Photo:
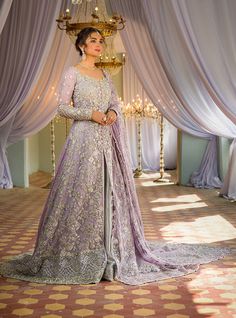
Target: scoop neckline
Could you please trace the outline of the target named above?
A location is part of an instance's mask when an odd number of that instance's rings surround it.
[[[104,72],[102,69],[103,77],[100,79],[84,74],[82,74],[78,68],[79,67],[73,66],[80,75],[80,76],[89,78],[90,79],[94,80],[100,82],[98,81],[103,81],[106,77]]]

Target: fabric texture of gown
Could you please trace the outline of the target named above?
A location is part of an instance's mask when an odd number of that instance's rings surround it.
[[[117,280],[128,284],[135,285],[188,274],[197,270],[200,264],[216,260],[229,253],[231,249],[205,246],[198,244],[173,244],[157,242],[149,242],[145,240],[139,205],[132,173],[125,129],[119,102],[113,85],[109,75],[105,71],[103,79],[97,79],[81,74],[77,67],[71,66],[64,73],[61,84],[58,111],[60,115],[74,120],[57,166],[56,174],[40,221],[37,239],[33,253],[22,254],[0,265],[0,274],[7,277],[11,277],[34,282],[57,284],[81,284],[96,283],[103,279],[110,280]],[[103,126],[91,120],[92,110],[98,110],[106,113],[111,108],[117,113],[117,120],[113,125]],[[72,97],[74,107],[69,105]]]

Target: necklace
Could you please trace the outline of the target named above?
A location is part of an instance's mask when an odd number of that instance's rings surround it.
[[[96,66],[90,67],[80,63],[79,65],[80,65],[85,68],[91,70],[95,70],[98,68]]]

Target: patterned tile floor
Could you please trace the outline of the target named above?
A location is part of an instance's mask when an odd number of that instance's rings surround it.
[[[71,317],[114,318],[140,318],[144,317],[173,318],[197,318],[203,317],[226,318],[236,317],[236,258],[234,254],[224,259],[213,263],[201,266],[199,272],[180,278],[167,280],[140,286],[129,286],[116,282],[102,282],[98,284],[78,286],[70,285],[48,285],[24,282],[12,279],[0,278],[0,317],[6,318],[17,317],[52,318]],[[217,245],[236,247],[236,203],[231,203],[217,196],[217,190],[203,190],[177,186],[170,183],[152,183],[156,175],[150,174],[136,180],[136,184],[145,227],[146,239],[160,239],[172,242],[198,242],[213,243]],[[34,242],[39,218],[48,190],[36,187],[43,184],[41,175],[30,180],[35,184],[28,189],[15,188],[10,190],[0,190],[0,256],[2,260],[32,249]]]

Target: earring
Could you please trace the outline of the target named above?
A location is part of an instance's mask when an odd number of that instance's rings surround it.
[[[86,59],[86,55],[83,48],[81,48],[82,54],[82,55],[81,59],[84,60]]]

